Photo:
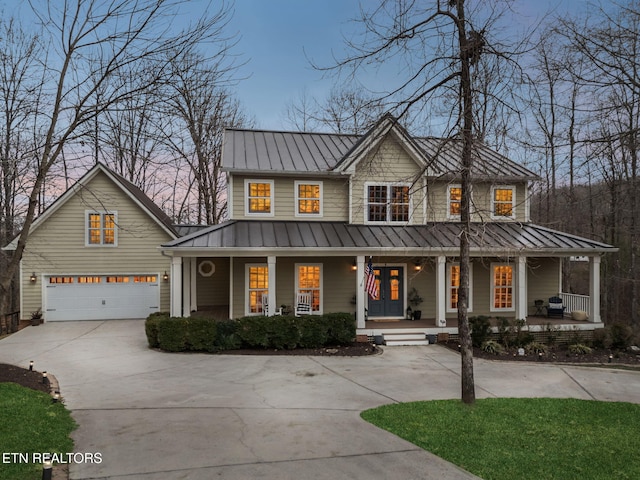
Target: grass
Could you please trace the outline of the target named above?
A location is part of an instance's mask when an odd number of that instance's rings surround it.
[[[366,411],[361,414],[364,419],[405,439],[445,459],[486,480],[541,479],[640,479],[640,405],[570,399],[481,399],[471,407],[457,400],[420,402],[389,405]]]
[[[25,480],[42,478],[42,463],[32,463],[34,453],[52,453],[65,454],[73,451],[73,442],[69,435],[77,425],[62,403],[52,403],[51,396],[13,383],[0,383],[0,478],[4,480]],[[11,454],[22,454],[27,456],[28,464]]]

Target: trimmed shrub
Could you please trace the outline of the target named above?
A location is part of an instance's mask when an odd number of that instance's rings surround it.
[[[356,324],[354,315],[349,313],[330,313],[322,316],[322,321],[327,325],[327,345],[346,345],[352,343],[356,337]]]
[[[472,344],[476,347],[480,347],[489,337],[491,333],[491,328],[490,324],[489,317],[480,315],[482,316],[475,316],[469,318],[469,324],[471,328],[471,332]]]
[[[213,351],[220,351],[238,349],[242,346],[242,339],[237,335],[238,323],[236,320],[223,320],[216,322],[216,337],[213,344]]]
[[[158,324],[160,320],[169,318],[169,314],[165,312],[155,312],[148,316],[145,322],[145,332],[147,337],[148,343],[150,348],[159,348],[158,333]]]
[[[187,350],[187,319],[179,317],[172,317],[167,319],[160,319],[157,324],[158,334],[158,340],[159,348],[168,351],[175,352]]]
[[[300,333],[299,347],[304,348],[320,348],[326,344],[328,339],[328,328],[324,321],[324,317],[314,316],[305,316],[296,319]]]
[[[194,351],[214,351],[214,344],[217,334],[217,326],[215,320],[203,317],[192,317],[184,319],[187,350],[188,349]]]
[[[275,349],[295,349],[298,345],[301,336],[297,319],[295,316],[274,316],[272,317],[268,317],[270,325],[269,332],[269,342],[268,347]]]
[[[237,320],[238,324],[237,335],[242,340],[242,345],[251,348],[269,348],[269,317],[260,315],[258,316],[250,316],[242,317]]]

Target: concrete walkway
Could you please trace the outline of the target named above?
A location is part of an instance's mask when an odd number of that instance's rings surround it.
[[[75,452],[101,454],[102,462],[75,464],[70,467],[71,479],[259,479],[467,479],[476,477],[360,419],[360,411],[392,402],[460,398],[459,355],[440,346],[387,348],[380,356],[354,357],[248,356],[161,353],[147,349],[143,320],[120,321],[50,323],[26,329],[0,341],[0,362],[26,366],[33,359],[37,371],[47,370],[58,378],[66,403],[81,426],[74,432]],[[481,361],[475,360],[476,397],[567,397],[640,403],[640,372],[595,368]]]

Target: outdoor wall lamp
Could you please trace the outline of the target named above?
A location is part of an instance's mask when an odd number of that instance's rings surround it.
[[[167,271],[165,271],[162,277],[164,281],[168,281],[169,279],[169,275],[168,275]]]
[[[352,271],[356,271],[357,269],[357,264],[355,260],[352,263],[351,267]]]
[[[36,283],[37,279],[37,277],[34,271],[30,277],[29,276],[30,283]]]
[[[415,263],[414,261],[414,270],[417,271],[421,271],[423,267],[422,268],[422,263],[420,261],[416,261]]]

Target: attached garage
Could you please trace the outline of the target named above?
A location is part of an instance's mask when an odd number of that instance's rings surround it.
[[[44,317],[46,321],[87,320],[95,320],[145,318],[151,313],[159,311],[160,301],[160,283],[158,274],[123,275],[86,275],[44,276]]]

